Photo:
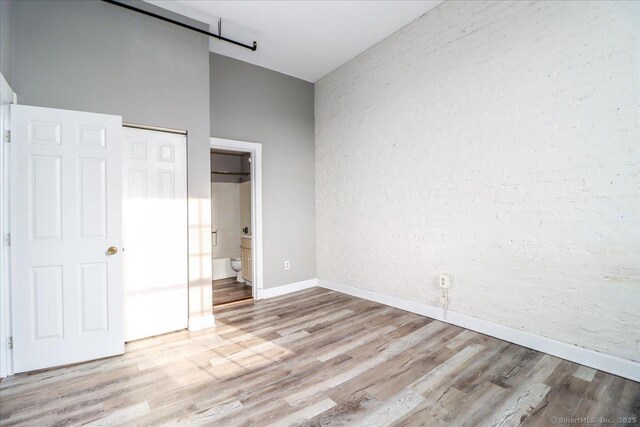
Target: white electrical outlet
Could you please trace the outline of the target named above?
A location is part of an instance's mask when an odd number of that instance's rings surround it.
[[[449,275],[443,274],[442,273],[439,277],[439,284],[440,288],[447,289],[450,287],[450,279]]]
[[[287,270],[289,270],[291,267],[290,261],[285,261],[284,265],[284,269]]]

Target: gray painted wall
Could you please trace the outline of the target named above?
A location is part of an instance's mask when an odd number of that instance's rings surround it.
[[[13,0],[0,0],[0,71],[10,85],[12,85],[11,70],[11,31],[12,23],[11,16],[13,5]]]
[[[209,65],[207,37],[185,29],[105,3],[96,1],[21,1],[13,4],[12,85],[22,104],[122,115],[125,121],[188,130],[189,251],[190,255],[190,312],[192,317],[211,314],[209,126]],[[137,6],[163,11],[150,5],[137,2]]]
[[[314,116],[314,84],[267,69],[211,53],[210,57],[211,125],[211,136],[260,143],[263,147],[263,219],[264,287],[268,288],[316,277]],[[291,270],[284,270],[285,260],[291,261]]]

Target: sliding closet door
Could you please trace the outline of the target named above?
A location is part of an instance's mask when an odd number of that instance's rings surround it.
[[[125,283],[125,340],[129,341],[186,328],[188,320],[187,186],[186,181],[186,135],[131,128],[124,128],[125,142],[124,153],[123,234]]]

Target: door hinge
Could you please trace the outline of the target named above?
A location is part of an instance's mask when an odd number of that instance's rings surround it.
[[[5,235],[5,241],[8,247],[9,246],[11,245],[11,234],[9,233]]]
[[[13,337],[9,337],[8,341],[8,345],[9,349],[13,349]]]
[[[5,130],[4,141],[4,142],[9,143],[11,142],[11,130],[7,130],[6,132]]]

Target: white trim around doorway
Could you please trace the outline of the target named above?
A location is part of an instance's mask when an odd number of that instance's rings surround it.
[[[247,152],[251,154],[251,176],[252,198],[252,228],[251,233],[252,237],[253,277],[253,285],[252,292],[254,300],[264,299],[263,281],[262,218],[262,144],[249,142],[225,139],[212,137],[210,140],[210,148],[218,150],[236,151]]]
[[[9,215],[10,205],[10,179],[10,145],[9,141],[10,135],[10,104],[17,104],[17,96],[0,72],[0,207],[0,330],[0,379],[14,373],[13,364],[13,353],[11,347],[12,328],[11,321],[11,298],[10,267],[10,219]]]

